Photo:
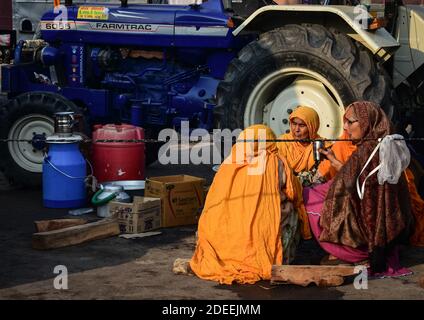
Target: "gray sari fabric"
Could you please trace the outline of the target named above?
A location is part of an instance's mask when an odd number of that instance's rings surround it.
[[[286,182],[286,178],[284,170],[284,165],[280,159],[278,162],[279,183],[280,187],[281,211],[281,219],[280,221],[281,235],[283,247],[283,264],[288,264],[292,263],[295,257],[296,249],[301,237],[300,228],[300,224],[298,215],[292,203],[287,198],[283,191]]]

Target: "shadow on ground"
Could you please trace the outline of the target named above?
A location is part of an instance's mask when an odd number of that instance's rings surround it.
[[[2,219],[0,226],[0,250],[2,257],[0,267],[0,289],[18,285],[52,278],[55,265],[66,265],[70,274],[103,267],[121,264],[141,258],[151,247],[158,248],[174,244],[178,247],[180,240],[195,233],[195,227],[182,229],[177,232],[173,228],[167,229],[161,229],[162,235],[155,237],[129,241],[117,237],[95,241],[79,245],[45,251],[39,251],[32,249],[31,244],[32,233],[36,230],[33,222],[37,220],[62,218],[67,217],[68,210],[62,209],[50,209],[42,207],[42,191],[38,189],[20,189],[0,192],[0,215]],[[147,168],[147,177],[166,175],[189,174],[193,171],[193,166],[177,165],[162,165],[156,163]],[[212,181],[214,174],[210,166],[196,166],[196,176],[205,177],[209,185]],[[98,219],[95,215],[86,215],[82,217],[92,220]]]
[[[0,193],[0,215],[2,219],[0,226],[0,250],[2,257],[0,267],[0,288],[5,288],[21,284],[52,278],[55,265],[66,265],[70,274],[103,267],[117,265],[140,258],[152,247],[159,247],[170,244],[176,244],[193,232],[190,228],[185,232],[177,232],[173,229],[162,229],[162,236],[143,239],[143,241],[122,239],[117,237],[100,240],[74,246],[45,251],[34,250],[31,246],[31,236],[35,230],[33,221],[37,220],[61,218],[66,216],[67,210],[44,209],[41,204],[41,190],[17,190]],[[95,220],[97,216],[91,215],[83,217]]]
[[[344,295],[343,293],[327,288],[321,288],[314,285],[315,284],[310,285],[306,288],[293,285],[276,285],[274,286],[270,285],[268,281],[262,281],[252,285],[243,285],[221,286],[216,288],[223,290],[228,290],[237,293],[240,299],[246,300],[311,300],[309,299],[317,300],[321,300],[333,299],[331,300],[341,299]]]
[[[0,299],[178,299],[255,299],[264,300],[374,298],[384,297],[394,299],[408,297],[423,299],[422,291],[416,285],[417,280],[423,271],[424,248],[407,248],[404,252],[402,263],[408,267],[414,267],[415,276],[397,280],[376,280],[371,283],[368,292],[356,292],[351,284],[336,288],[321,288],[311,285],[306,288],[290,285],[271,285],[266,280],[253,285],[218,285],[214,282],[202,280],[194,276],[173,275],[172,264],[176,258],[190,258],[194,250],[196,226],[189,226],[161,229],[162,235],[134,240],[128,240],[115,237],[64,248],[46,251],[32,250],[31,240],[35,220],[62,218],[67,215],[67,210],[47,209],[42,206],[42,193],[40,189],[19,189],[0,192],[0,215],[2,219],[0,225]],[[211,183],[214,176],[211,165],[161,165],[157,163],[147,169],[147,177],[180,174],[188,174],[205,178],[207,186]],[[325,253],[314,240],[302,241],[297,251],[295,264],[318,264]],[[55,290],[52,285],[53,270],[56,265],[66,265],[70,275],[70,289],[66,291]],[[96,215],[90,215],[90,219],[97,219]]]

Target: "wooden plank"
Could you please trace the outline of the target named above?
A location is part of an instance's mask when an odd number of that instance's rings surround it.
[[[338,286],[344,283],[344,277],[352,276],[359,273],[359,270],[355,272],[355,266],[333,266],[307,265],[309,266],[301,265],[275,265],[272,267],[271,282],[273,284],[294,284],[304,286],[314,283],[318,286]]]
[[[44,232],[56,230],[61,229],[68,227],[86,224],[88,221],[84,219],[79,218],[75,218],[73,219],[58,219],[46,220],[34,221],[35,226],[36,228],[36,232]]]
[[[106,238],[120,234],[119,224],[116,220],[106,219],[77,226],[68,227],[63,229],[37,233],[34,233],[32,239],[32,247],[35,249],[43,250],[64,247],[82,243],[89,241]]]

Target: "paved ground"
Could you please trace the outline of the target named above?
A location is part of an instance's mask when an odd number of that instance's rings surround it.
[[[310,286],[306,288],[289,285],[272,286],[267,282],[262,282],[255,285],[240,285],[226,286],[202,280],[192,276],[178,276],[171,273],[173,262],[176,258],[190,258],[194,248],[195,227],[184,227],[163,229],[161,235],[135,240],[127,240],[116,237],[65,248],[48,251],[36,251],[31,248],[31,236],[34,230],[33,220],[66,217],[66,210],[44,209],[41,203],[42,195],[40,190],[14,190],[12,191],[0,191],[0,213],[2,221],[0,225],[0,299],[243,299],[424,299],[424,290],[418,284],[418,278],[424,276],[424,248],[409,248],[403,250],[402,263],[414,271],[414,275],[399,279],[369,280],[369,290],[355,290],[351,282],[337,288],[321,288]],[[210,166],[161,166],[157,164],[148,168],[148,176],[184,173],[206,177],[209,184],[214,176]],[[307,241],[300,248],[297,263],[317,263],[323,253],[313,241]],[[56,290],[53,286],[54,275],[53,270],[56,265],[65,265],[69,272],[68,290]]]

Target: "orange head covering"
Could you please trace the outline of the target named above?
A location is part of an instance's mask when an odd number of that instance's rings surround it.
[[[306,125],[308,129],[309,135],[309,139],[314,139],[317,137],[317,133],[319,129],[320,124],[320,120],[318,115],[316,111],[312,108],[304,106],[299,106],[291,113],[289,119],[290,121],[295,118],[298,118],[305,122]]]
[[[282,156],[286,158],[291,168],[297,173],[310,170],[314,166],[315,162],[313,156],[313,147],[311,143],[306,146],[299,142],[279,142],[277,146]],[[322,138],[317,134],[320,124],[319,117],[316,111],[310,107],[300,106],[292,112],[289,118],[291,120],[294,118],[298,118],[305,122],[309,133],[309,139],[318,139]],[[279,139],[295,139],[292,133],[280,135]]]
[[[253,125],[247,128],[241,132],[237,140],[237,142],[232,149],[231,156],[227,158],[224,162],[224,164],[233,163],[237,163],[242,162],[249,161],[260,154],[276,152],[278,150],[275,142],[269,142],[266,140],[274,140],[277,138],[271,128],[270,128],[265,125],[259,124],[257,125]]]
[[[244,130],[239,136],[238,142],[233,146],[231,154],[220,167],[209,190],[203,211],[199,220],[198,231],[198,239],[193,257],[190,261],[190,267],[197,276],[203,279],[212,280],[227,284],[235,282],[242,283],[253,283],[262,279],[270,279],[272,266],[281,264],[283,256],[280,225],[281,215],[280,183],[278,169],[280,159],[275,143],[243,142],[243,140],[262,139],[276,139],[270,128],[262,125],[255,125]],[[292,175],[289,167],[285,163],[286,183],[284,191],[296,208],[301,205],[301,193],[297,188],[297,179]],[[262,172],[250,174],[250,170],[262,161],[266,162]],[[303,221],[307,221],[303,210],[303,215],[298,217]],[[306,228],[306,236],[310,237],[310,230]],[[308,224],[304,224],[308,228]]]
[[[250,126],[244,130],[240,133],[237,141],[239,142],[243,142],[245,140],[250,141],[252,136],[256,139],[266,140],[264,139],[271,140],[276,139],[276,137],[274,133],[271,128],[265,125],[261,124],[257,124]],[[275,143],[276,142],[267,142],[267,147],[272,147]]]

